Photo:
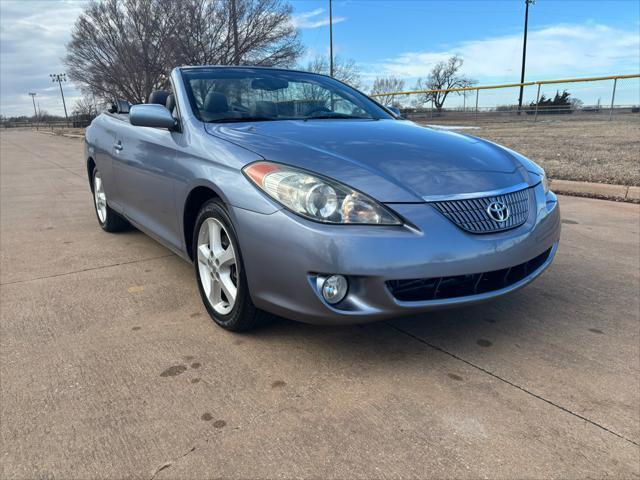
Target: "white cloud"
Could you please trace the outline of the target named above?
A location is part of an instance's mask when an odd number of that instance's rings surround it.
[[[302,12],[293,16],[292,20],[294,27],[305,29],[313,29],[329,25],[330,21],[328,14],[325,14],[325,9],[319,8],[314,10],[306,12]],[[346,17],[338,16],[333,16],[333,24],[337,24],[346,20]]]
[[[1,0],[0,6],[0,112],[4,115],[31,115],[33,111],[33,104],[28,92],[37,92],[36,100],[41,109],[59,115],[64,115],[58,84],[52,84],[49,73],[61,73],[65,71],[61,59],[65,54],[65,45],[69,40],[72,27],[86,2],[82,1],[13,1]],[[69,114],[78,95],[78,90],[70,83],[63,83]]]
[[[527,57],[527,78],[535,80],[626,73],[637,73],[640,68],[640,37],[637,31],[621,30],[598,24],[573,25],[563,24],[530,30],[528,38]],[[463,73],[484,83],[494,81],[518,81],[520,74],[522,43],[522,35],[507,35],[464,42],[442,51],[405,52],[392,59],[386,59],[369,66],[371,75],[394,75],[405,79],[426,76],[435,63],[454,54],[460,55],[464,60]]]

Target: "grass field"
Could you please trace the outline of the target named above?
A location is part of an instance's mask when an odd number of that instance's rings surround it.
[[[519,121],[486,123],[481,120],[477,123],[472,120],[456,120],[455,125],[479,126],[479,129],[467,130],[466,133],[493,141],[518,151],[541,165],[546,171],[549,178],[640,186],[640,115],[630,115],[609,121],[604,119],[572,121],[543,119],[537,123]],[[452,124],[442,119],[435,119],[420,123],[448,126]]]

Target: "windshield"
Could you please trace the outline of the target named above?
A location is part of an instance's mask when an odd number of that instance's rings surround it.
[[[381,107],[359,92],[331,78],[315,74],[282,70],[276,70],[249,68],[194,68],[182,70],[185,85],[194,112],[201,121],[223,123],[249,121],[255,121],[327,119],[371,119],[394,118]]]

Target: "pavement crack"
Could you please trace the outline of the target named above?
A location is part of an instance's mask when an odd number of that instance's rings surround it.
[[[544,397],[504,378],[478,365],[440,347],[429,342],[414,334],[396,326],[389,322],[383,322],[388,326],[397,331],[433,349],[445,354],[470,366],[500,381],[525,393],[554,407],[560,410],[584,421],[598,428],[623,440],[636,446],[640,446],[639,443],[624,436],[606,427]]]
[[[171,467],[174,463],[180,460],[196,450],[196,446],[194,445],[191,449],[179,456],[169,461],[164,463],[154,471],[154,472],[150,478],[150,480],[153,480],[157,475],[157,474],[166,469]]]
[[[89,271],[97,270],[138,263],[174,256],[174,253],[147,258],[128,261],[96,267],[91,267],[74,271],[67,272],[45,276],[22,280],[18,280],[4,283],[0,283],[0,286],[4,286],[25,283],[34,281],[53,278],[81,273]]]

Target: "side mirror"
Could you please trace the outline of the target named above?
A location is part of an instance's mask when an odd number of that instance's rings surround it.
[[[396,107],[390,106],[388,107],[388,111],[389,110],[396,115],[396,116],[400,118],[402,117],[400,109]]]
[[[177,123],[175,119],[165,106],[157,104],[139,104],[130,107],[129,114],[130,123],[135,126],[142,126],[149,127],[173,129]]]

